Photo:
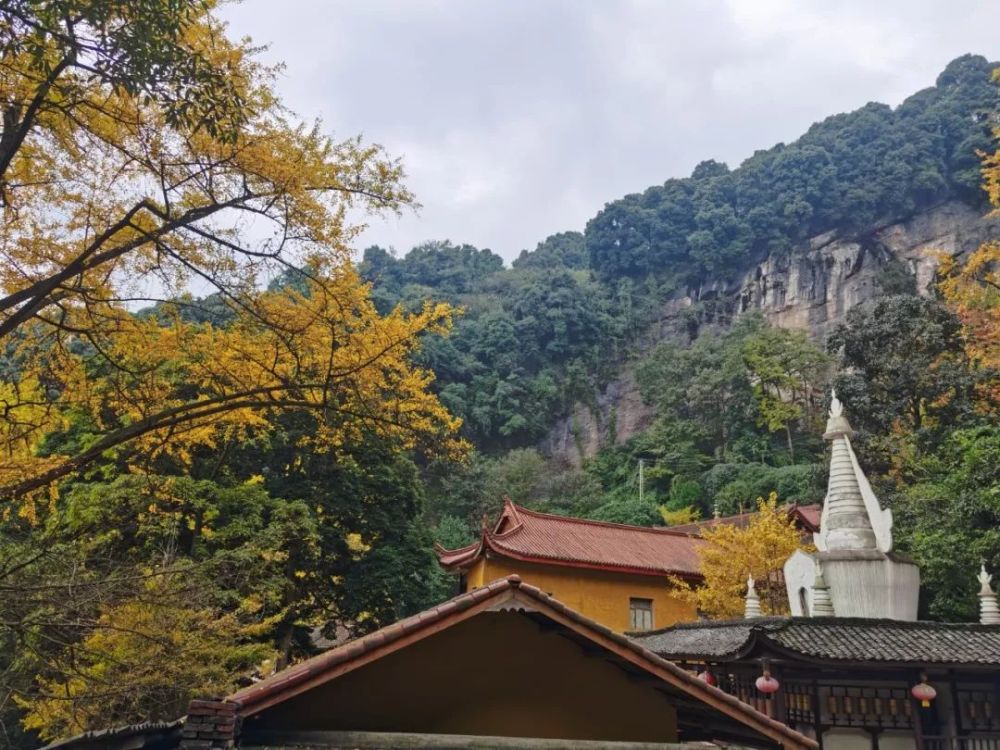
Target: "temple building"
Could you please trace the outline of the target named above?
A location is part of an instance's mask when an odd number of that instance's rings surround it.
[[[696,584],[702,581],[697,553],[703,532],[723,525],[746,526],[754,515],[750,512],[664,528],[639,527],[547,514],[526,509],[505,498],[504,507],[493,527],[484,526],[477,542],[453,551],[436,546],[439,562],[445,569],[456,574],[460,591],[470,591],[496,578],[513,574],[521,575],[580,612],[617,631],[639,631],[697,619],[695,607],[679,598],[669,579],[677,579]],[[787,517],[806,536],[820,530],[821,504],[786,506]]]
[[[703,542],[693,534],[662,528],[639,527],[545,514],[520,507],[507,498],[501,515],[491,529],[484,526],[479,540],[459,550],[436,549],[442,567],[458,575],[460,591],[471,591],[496,578],[517,574],[582,614],[618,632],[645,630],[696,619],[695,606],[678,597],[670,577],[695,583],[702,581],[697,550]]]
[[[770,750],[815,750],[817,743],[622,636],[576,612],[514,575],[458,596],[435,607],[295,665],[225,698],[192,701],[186,717],[166,724],[146,724],[86,734],[50,745],[48,750],[227,750],[237,747],[256,750],[450,748],[545,750],[703,750],[705,743]]]
[[[815,539],[816,553],[795,552],[783,569],[791,617],[762,617],[752,579],[748,583],[746,614],[744,619],[680,624],[630,636],[661,656],[699,673],[703,679],[816,740],[824,750],[1000,750],[1000,610],[986,569],[980,572],[981,623],[918,622],[919,568],[893,549],[891,512],[881,507],[850,445],[853,432],[834,394],[825,438],[833,444],[828,489]]]

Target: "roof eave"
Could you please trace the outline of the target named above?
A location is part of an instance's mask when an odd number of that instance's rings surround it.
[[[488,548],[499,555],[523,562],[602,571],[662,578],[666,576],[672,576],[693,582],[701,582],[704,578],[700,572],[688,571],[644,568],[622,565],[615,565],[573,560],[536,555],[532,555],[513,550],[496,543],[494,539],[489,539],[487,543]]]

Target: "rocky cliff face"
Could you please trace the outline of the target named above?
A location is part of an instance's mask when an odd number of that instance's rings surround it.
[[[714,321],[723,323],[751,310],[760,310],[771,323],[781,327],[807,330],[818,342],[824,340],[852,307],[882,295],[877,279],[880,271],[893,260],[904,263],[916,277],[918,292],[928,293],[940,253],[958,255],[968,252],[986,240],[1000,238],[1000,218],[984,216],[962,203],[950,202],[921,213],[904,222],[885,225],[859,236],[843,237],[831,232],[814,238],[785,258],[771,257],[731,279],[710,281],[699,288],[678,295],[665,305],[653,338],[665,339],[677,334],[680,312],[699,303],[712,303]],[[540,446],[544,453],[576,465],[604,446],[620,442],[648,427],[655,413],[643,401],[633,374],[628,367],[598,396],[594,409],[578,403],[569,415],[558,422]]]

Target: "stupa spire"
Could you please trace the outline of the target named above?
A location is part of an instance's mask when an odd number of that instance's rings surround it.
[[[876,538],[865,506],[857,476],[852,464],[849,442],[854,433],[843,411],[843,407],[834,390],[832,394],[827,428],[823,438],[832,442],[832,447],[827,494],[824,505],[823,529],[825,533],[826,547],[831,550],[876,549]]]
[[[854,432],[844,413],[843,406],[834,391],[831,395],[829,419],[824,437],[832,443],[828,489],[818,531],[813,537],[817,550],[814,554],[798,550],[786,561],[783,570],[790,609],[795,616],[821,616],[883,618],[911,621],[916,620],[919,588],[919,569],[915,563],[892,552],[892,515],[890,510],[882,508],[856,458],[851,443]]]
[[[870,550],[888,552],[892,549],[891,530],[892,523],[890,511],[882,509],[855,457],[851,443],[854,432],[844,414],[843,406],[833,390],[826,432],[823,437],[832,443],[828,486],[821,522],[821,531],[816,536],[816,545],[821,551]]]
[[[980,605],[980,620],[981,624],[990,625],[995,625],[1000,624],[1000,606],[998,606],[997,596],[991,586],[992,576],[986,571],[985,564],[982,564],[978,579],[982,585],[979,593]]]
[[[758,595],[755,589],[755,582],[751,573],[747,580],[747,590],[745,602],[745,619],[759,618],[763,616]]]

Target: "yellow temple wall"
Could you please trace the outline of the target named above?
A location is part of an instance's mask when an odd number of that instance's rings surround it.
[[[665,576],[649,576],[619,573],[598,570],[523,562],[497,556],[480,558],[468,572],[466,578],[466,590],[472,590],[497,579],[514,574],[520,575],[524,581],[539,588],[574,610],[618,632],[630,630],[629,601],[632,597],[650,599],[653,603],[653,628],[660,628],[679,622],[695,621],[696,617],[695,607],[680,598]]]

